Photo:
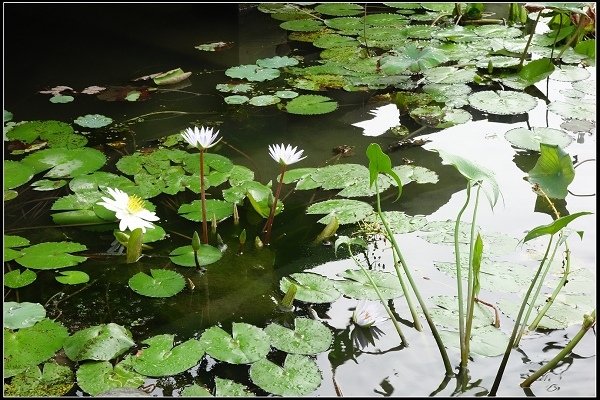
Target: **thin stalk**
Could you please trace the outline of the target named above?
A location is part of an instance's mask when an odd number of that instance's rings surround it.
[[[459,212],[456,220],[454,233],[455,255],[455,262],[457,274],[457,289],[458,303],[459,325],[459,338],[461,354],[461,368],[466,368],[466,360],[468,359],[467,350],[465,346],[465,321],[463,297],[462,276],[461,269],[460,252],[458,239],[459,237],[459,232],[460,220],[470,201],[471,189],[471,183],[469,180],[467,187],[467,197],[465,203]]]
[[[264,236],[263,243],[268,246],[270,242],[271,232],[272,226],[277,204],[278,198],[279,198],[283,182],[284,175],[286,170],[286,165],[282,163],[280,178],[274,199],[270,212],[270,214],[263,230],[264,232]]]
[[[541,272],[544,263],[547,257],[551,247],[553,236],[551,236],[543,258],[530,285],[526,294],[525,295],[515,322],[511,336],[507,344],[507,347],[491,389],[490,388],[489,396],[496,396],[497,391],[509,358],[519,327],[520,322],[529,297]]]
[[[556,367],[560,361],[568,355],[579,342],[591,327],[595,326],[596,320],[596,309],[594,309],[590,315],[584,315],[584,319],[583,324],[580,330],[558,354],[551,360],[523,381],[520,385],[522,387],[529,387],[534,381],[538,379],[547,372]]]
[[[377,200],[377,209],[387,234],[391,242],[401,264],[423,312],[434,337],[444,363],[447,376],[453,376],[454,374],[453,369],[441,338],[432,320],[425,303],[419,293],[417,286],[413,280],[407,265],[403,257],[394,235],[389,226],[381,211],[380,198],[379,191],[377,185],[377,179],[375,179]]]
[[[536,19],[533,26],[527,42],[522,54],[521,53],[520,62],[517,69],[519,70],[522,68],[527,52],[528,49],[532,40],[532,38],[535,32],[535,29],[540,18],[542,13],[543,12],[539,11]]]
[[[468,358],[470,351],[470,338],[474,313],[475,296],[474,289],[473,259],[474,253],[476,219],[481,188],[481,185],[478,185],[476,195],[471,225],[470,240],[469,265],[468,276],[467,312],[465,332],[465,340],[466,358],[463,359],[465,368],[468,362]]]
[[[570,47],[572,43],[576,41],[586,21],[586,18],[580,17],[579,22],[577,25],[576,31],[574,33],[569,39],[568,41],[562,49],[557,57],[559,59],[560,59],[563,53]]]
[[[373,280],[370,273],[361,265],[355,257],[348,245],[348,249],[351,257],[357,266],[359,266],[362,271],[368,279],[371,284],[375,290],[381,302],[393,323],[396,330],[401,340],[401,342],[404,346],[408,347],[408,343],[406,339],[401,330],[400,324],[398,322],[387,304],[375,282]]]
[[[542,286],[545,278],[548,272],[556,254],[559,245],[561,241],[559,237],[559,239],[554,247],[552,254],[548,261],[546,262],[546,266],[543,271],[540,278],[535,292],[533,296],[529,302],[529,306],[525,316],[522,323],[521,328],[518,335],[515,340],[513,347],[517,347],[524,333],[527,326],[527,322],[535,305],[538,296]],[[562,231],[560,235],[562,238]]]
[[[565,260],[565,270],[563,275],[550,297],[545,300],[544,306],[540,310],[538,314],[528,328],[531,332],[532,331],[538,328],[539,323],[556,298],[558,294],[567,282],[567,279],[570,272],[570,250],[565,242],[566,251]]]
[[[200,150],[200,178],[201,198],[202,220],[202,243],[207,244],[208,242],[208,232],[206,212],[206,204],[204,182],[204,150]]]

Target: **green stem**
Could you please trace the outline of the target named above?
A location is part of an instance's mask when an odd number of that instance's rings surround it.
[[[476,217],[478,208],[478,204],[480,196],[481,184],[479,184],[477,188],[476,196],[472,219],[471,225],[469,259],[468,282],[467,307],[467,312],[465,332],[465,339],[466,359],[464,360],[464,367],[467,367],[468,358],[470,351],[470,338],[472,326],[472,322],[474,315],[474,307],[476,294],[474,292],[474,279],[473,262],[475,238]]]
[[[594,309],[590,315],[584,315],[584,319],[583,324],[580,330],[558,354],[551,360],[531,375],[520,384],[521,387],[529,387],[533,382],[552,369],[557,366],[560,361],[568,355],[579,342],[591,327],[595,325],[596,321],[596,309]]]
[[[397,255],[412,288],[424,314],[435,340],[443,360],[447,376],[453,376],[454,373],[442,340],[432,320],[425,303],[419,293],[417,286],[412,278],[412,277],[395,238],[395,237],[381,211],[379,190],[376,185],[377,201],[377,209],[387,234],[392,243],[394,249]],[[374,180],[377,186],[377,179]]]
[[[570,272],[570,250],[565,242],[566,251],[565,260],[565,268],[564,273],[550,297],[546,301],[544,305],[528,328],[531,331],[536,330],[541,320],[554,301],[560,291],[564,286],[567,282],[567,279]]]
[[[460,258],[459,239],[460,223],[462,215],[466,209],[470,201],[471,189],[471,183],[469,180],[467,187],[467,196],[464,204],[460,211],[459,211],[455,225],[454,234],[455,256],[455,260],[457,276],[457,288],[458,306],[459,328],[459,338],[461,354],[461,369],[467,367],[468,357],[467,350],[465,346],[465,319],[462,280],[461,262]]]
[[[400,338],[403,345],[408,347],[408,343],[406,339],[401,330],[400,325],[389,308],[378,287],[372,278],[370,273],[361,265],[355,257],[351,250],[350,246],[348,244],[348,249],[351,257],[357,266],[359,266],[362,271],[368,279],[371,284],[375,290],[381,302],[393,323],[396,330]]]
[[[532,38],[535,33],[535,29],[540,18],[542,13],[543,12],[539,11],[536,19],[532,28],[527,42],[522,54],[521,53],[520,62],[518,66],[518,71],[522,68],[527,52],[528,49],[532,40]]]
[[[489,396],[496,396],[497,391],[509,358],[519,327],[520,322],[529,297],[541,272],[544,263],[547,257],[552,244],[553,236],[552,235],[548,244],[546,251],[533,279],[532,280],[527,292],[525,295],[515,322],[511,336],[508,341],[507,346],[496,376],[491,389],[490,388]]]
[[[561,241],[559,238],[552,252],[552,255],[546,263],[546,267],[545,267],[537,284],[537,287],[534,294],[529,302],[529,306],[526,314],[521,325],[520,331],[514,342],[513,347],[517,347],[524,333],[528,323],[529,318],[535,306],[535,304],[546,276],[550,268],[556,254],[559,245]],[[562,231],[559,237],[562,237]]]
[[[263,230],[264,232],[264,236],[263,243],[268,246],[270,242],[271,232],[272,226],[275,214],[278,199],[280,195],[281,190],[284,176],[286,169],[286,164],[282,164],[281,175],[280,173],[280,178],[274,199],[270,212],[270,214]]]
[[[208,241],[208,232],[206,212],[206,201],[205,197],[204,176],[204,150],[200,149],[200,178],[201,200],[202,222],[202,243],[207,245]]]
[[[586,18],[582,17],[580,17],[579,22],[577,25],[576,31],[574,33],[569,39],[568,41],[562,49],[557,57],[559,59],[560,59],[563,53],[570,47],[572,43],[576,41],[586,21]]]

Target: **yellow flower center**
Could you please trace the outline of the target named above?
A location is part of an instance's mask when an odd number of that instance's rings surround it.
[[[139,212],[143,210],[145,208],[144,205],[144,200],[139,197],[135,195],[130,195],[132,196],[129,196],[127,207],[128,211],[134,214]]]

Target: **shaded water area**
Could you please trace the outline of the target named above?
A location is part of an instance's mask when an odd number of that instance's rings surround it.
[[[565,119],[548,111],[546,103],[560,98],[571,82],[542,80],[529,92],[540,99],[531,112],[507,117],[489,114],[467,107],[473,120],[445,129],[423,128],[403,110],[393,124],[375,123],[374,110],[394,104],[387,91],[345,91],[340,89],[318,92],[339,102],[335,112],[315,116],[287,114],[276,106],[228,105],[223,100],[229,94],[215,90],[216,85],[235,81],[224,74],[228,68],[275,56],[302,56],[305,63],[318,59],[321,50],[308,43],[291,41],[279,21],[249,5],[231,4],[4,4],[4,110],[11,112],[13,121],[57,120],[69,123],[86,114],[101,114],[114,120],[111,125],[97,129],[74,128],[85,133],[89,146],[103,152],[108,160],[101,170],[118,174],[117,161],[138,151],[150,153],[166,138],[194,125],[218,128],[223,140],[213,151],[254,172],[254,181],[276,185],[280,167],[268,156],[267,147],[274,143],[289,143],[302,149],[307,157],[289,169],[322,167],[344,163],[369,165],[364,151],[370,143],[379,143],[395,165],[416,165],[436,173],[437,182],[406,184],[398,202],[393,187],[382,193],[382,209],[421,217],[428,222],[454,220],[466,198],[466,180],[452,165],[444,165],[437,149],[456,154],[495,172],[502,196],[493,210],[481,196],[477,224],[484,233],[507,235],[503,262],[519,263],[534,272],[546,244],[541,240],[528,247],[517,243],[532,228],[553,222],[550,213],[524,178],[536,163],[540,153],[518,150],[504,137],[508,130],[520,127],[559,127]],[[199,336],[215,324],[230,332],[233,323],[250,323],[262,329],[271,323],[289,324],[297,316],[324,322],[334,335],[330,348],[313,357],[323,379],[313,396],[414,396],[487,395],[502,358],[472,355],[467,386],[460,389],[458,379],[444,380],[444,368],[429,329],[415,331],[403,296],[390,301],[411,346],[402,347],[390,320],[380,324],[381,335],[363,348],[354,341],[358,331],[350,321],[358,301],[344,295],[332,302],[317,304],[295,300],[293,312],[283,311],[277,305],[284,295],[279,282],[293,273],[309,271],[335,279],[347,269],[357,269],[346,251],[335,253],[331,242],[312,243],[325,225],[317,221],[324,215],[306,214],[309,205],[337,197],[332,189],[294,190],[295,183],[284,184],[281,197],[286,209],[275,218],[272,245],[256,248],[253,239],[260,235],[265,221],[245,199],[239,207],[240,224],[227,217],[216,229],[223,242],[221,259],[201,272],[174,264],[169,256],[173,249],[190,244],[193,232],[201,230],[200,223],[183,218],[177,208],[200,198],[191,189],[150,199],[167,235],[135,263],[127,264],[124,255],[109,254],[115,225],[102,229],[54,224],[51,207],[57,199],[70,193],[68,185],[51,191],[35,191],[30,182],[16,189],[18,198],[4,202],[4,234],[24,236],[31,243],[71,241],[86,245],[86,262],[70,269],[84,270],[90,277],[88,284],[64,285],[56,281],[58,269],[38,270],[36,282],[18,289],[4,288],[4,301],[39,303],[72,334],[94,325],[116,323],[130,330],[138,351],[143,341],[155,335],[174,334],[177,344]],[[580,329],[581,321],[560,329],[528,333],[509,360],[498,396],[590,396],[595,394],[595,327],[560,365],[526,390],[519,387],[520,382],[559,352]],[[452,245],[443,239],[427,240],[429,234],[417,229],[397,235],[422,294],[433,305],[437,295],[456,296],[455,275],[445,273],[440,263],[454,261]],[[565,200],[555,202],[563,215],[584,211],[596,212],[596,124],[588,130],[567,132],[574,141],[565,149],[577,166]],[[183,388],[195,384],[212,389],[218,377],[246,385],[256,395],[270,394],[253,383],[246,364],[232,365],[208,356],[183,373],[161,378],[146,377],[144,384],[154,396],[180,396]],[[186,287],[174,297],[154,298],[137,295],[127,284],[133,274],[159,268],[176,271],[186,279]],[[595,278],[596,252],[596,216],[581,217],[568,227],[585,232],[582,238],[568,239],[574,266]],[[78,92],[89,86],[137,88],[150,97],[143,101],[106,101],[96,95],[74,94],[74,102],[51,104],[49,94],[38,93],[64,84]],[[372,270],[394,272],[390,243],[375,239],[359,257]],[[133,79],[178,68],[192,73],[182,85],[157,87],[150,81]],[[411,132],[419,130],[420,145],[396,147],[399,140],[388,128],[402,124]],[[255,84],[265,92],[291,89],[283,78]],[[370,224],[341,224],[336,235],[367,233]],[[218,51],[199,51],[195,45],[231,41],[231,47]],[[504,296],[482,285],[482,299],[501,305]],[[502,312],[500,329],[509,336],[515,322]],[[588,302],[578,310],[582,320],[591,296],[595,305],[595,283],[589,282]],[[281,366],[286,353],[272,348],[268,358]],[[453,366],[457,366],[461,356],[456,346],[447,346]],[[209,187],[208,198],[222,199],[222,186]],[[22,155],[15,156],[5,140],[4,160],[20,160]],[[14,262],[5,262],[5,273],[21,267]],[[87,396],[77,385],[66,395]],[[366,136],[369,125],[384,134]],[[217,247],[217,235],[211,231],[209,243]],[[375,207],[375,197],[360,197],[365,201]],[[243,230],[248,239],[242,248],[239,243]],[[507,296],[520,302],[516,290]],[[175,148],[196,152],[180,143]],[[471,209],[462,220],[470,221]]]

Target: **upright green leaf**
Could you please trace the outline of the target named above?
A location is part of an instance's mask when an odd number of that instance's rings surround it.
[[[575,173],[572,161],[570,155],[568,154],[557,145],[551,145],[540,143],[540,155],[533,169],[529,170],[528,180],[532,183],[537,183],[549,198],[564,199],[568,192],[567,187],[574,180]]]
[[[372,186],[378,176],[379,173],[383,173],[388,175],[396,181],[398,189],[398,195],[396,199],[399,199],[402,193],[402,183],[399,177],[392,169],[392,165],[391,160],[387,154],[383,153],[380,146],[376,143],[372,143],[367,147],[366,154],[369,160],[369,165],[370,183]]]
[[[565,227],[572,221],[577,218],[584,215],[593,214],[590,212],[579,212],[574,214],[569,215],[556,219],[553,223],[546,225],[539,226],[533,229],[524,237],[523,242],[525,242],[543,235],[553,235],[555,234]]]

